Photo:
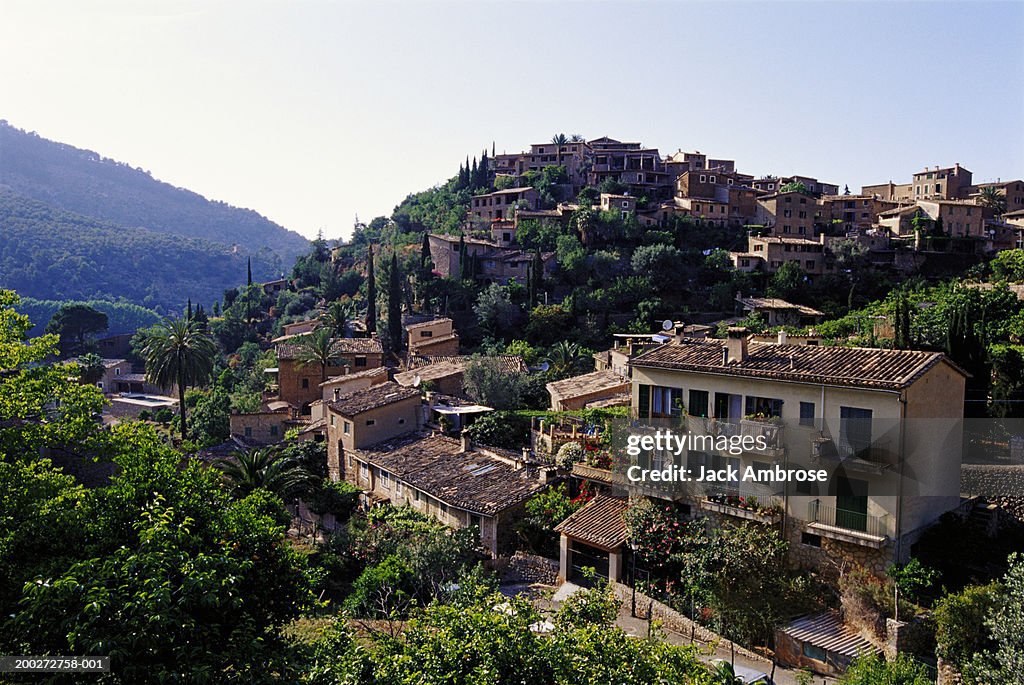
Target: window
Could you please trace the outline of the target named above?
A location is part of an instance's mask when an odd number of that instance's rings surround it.
[[[624,200],[621,202],[621,206],[625,208],[629,206],[629,204],[628,200]]]
[[[806,210],[800,210],[798,214],[799,218],[807,218],[807,214]]]
[[[506,242],[510,242],[511,240],[511,233],[509,232],[503,232],[502,237],[503,235],[503,241]]]
[[[420,331],[420,337],[423,338],[431,338],[433,333],[431,330]]]
[[[746,396],[745,407],[745,415],[758,415],[768,417],[781,417],[781,413],[783,401],[781,399],[767,398],[752,396]]]
[[[401,418],[398,420],[398,424],[400,425],[404,425],[405,423],[405,418]]]
[[[102,390],[104,387],[102,382],[97,382],[96,385],[96,387]]]
[[[335,417],[336,416],[332,415],[330,417],[330,426],[333,427],[336,425]]]
[[[270,427],[270,435],[275,437],[278,436],[279,432],[279,427],[276,425],[274,425]]]
[[[350,434],[351,430],[351,423],[347,421],[343,422],[343,433],[346,434]]]
[[[706,175],[702,174],[701,176],[700,174],[700,181],[701,183],[705,183],[707,179],[706,180]]]
[[[640,384],[638,388],[638,414],[640,418],[646,418],[649,416],[650,408],[650,396],[651,386],[643,384]]]
[[[715,183],[716,181],[716,177],[713,175],[709,177],[709,181],[712,183]]]
[[[773,190],[774,188],[774,184],[768,184],[768,188],[769,190]]]
[[[848,450],[853,454],[857,454],[869,449],[872,441],[872,410],[859,408],[840,406],[840,445],[842,449]]]
[[[359,467],[360,467],[359,471],[361,480],[368,480],[369,474],[368,466],[366,463],[360,462]]]
[[[799,202],[801,203],[799,204],[806,204],[806,198],[800,198]]]
[[[375,420],[373,419],[367,419],[365,423],[366,426],[371,426],[375,425]]]
[[[709,392],[707,391],[690,389],[688,396],[688,411],[691,416],[708,417],[709,401]]]
[[[783,216],[788,218],[792,216],[792,210],[790,209],[784,209],[783,214]]]
[[[354,358],[354,367],[367,367],[367,358],[364,356],[358,356]]]
[[[252,427],[248,426],[247,425],[244,429],[244,433],[245,437],[251,437],[252,435]]]
[[[677,417],[682,415],[682,389],[657,386],[651,386],[651,416],[657,418]]]
[[[815,426],[815,404],[812,402],[800,402],[799,407],[800,415],[799,420],[799,424],[803,426]]]
[[[121,369],[119,368],[115,368],[115,376],[117,376],[121,375]]]
[[[787,196],[786,198],[785,196],[785,203],[792,203],[792,197]]]
[[[805,268],[809,270],[811,270],[815,268],[815,260],[806,260],[805,263]]]
[[[474,526],[478,528],[482,528],[482,517],[478,515],[474,514],[470,514],[469,518],[470,526]]]
[[[301,386],[304,390],[309,388],[309,379],[307,378],[303,378],[302,381]]]
[[[396,496],[401,496],[403,492],[403,484],[396,476],[395,481],[395,492]]]
[[[390,490],[391,484],[391,476],[389,472],[381,470],[380,475],[381,486],[385,489]]]

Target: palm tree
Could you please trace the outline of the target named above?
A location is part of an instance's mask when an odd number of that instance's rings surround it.
[[[732,664],[723,660],[718,660],[713,663],[711,671],[711,682],[715,685],[743,685],[744,680],[736,674]]]
[[[573,134],[569,137],[569,141],[574,143],[579,142],[585,142],[585,138],[581,134],[575,133],[577,134]]]
[[[996,216],[1000,216],[1005,213],[1007,208],[1005,195],[995,186],[987,186],[981,189],[978,200],[979,204],[994,210]]]
[[[354,307],[351,302],[343,302],[339,300],[331,303],[320,318],[320,325],[329,330],[337,337],[346,337],[348,322],[354,319],[356,314]]]
[[[166,389],[176,384],[178,388],[182,440],[188,438],[185,399],[186,386],[204,383],[210,376],[217,353],[217,346],[212,337],[201,329],[197,323],[183,318],[172,319],[168,318],[147,332],[141,353],[145,360],[147,381]]]
[[[232,495],[241,498],[261,488],[271,492],[284,499],[304,491],[316,481],[315,476],[308,471],[294,457],[286,457],[274,448],[263,448],[235,452],[233,456],[219,460],[215,464],[231,487]]]
[[[552,347],[547,358],[548,361],[554,371],[559,375],[568,375],[575,371],[582,354],[581,347],[577,344],[562,340]]]
[[[327,367],[337,360],[339,344],[334,337],[334,332],[327,326],[321,326],[299,340],[296,360],[302,366],[320,365],[321,369],[321,382],[327,381]]]
[[[557,145],[563,145],[567,143],[568,139],[564,133],[558,133],[552,137],[551,142]]]

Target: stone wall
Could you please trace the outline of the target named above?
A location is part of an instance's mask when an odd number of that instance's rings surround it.
[[[993,465],[963,464],[961,471],[961,492],[980,496],[997,505],[1007,520],[1024,523],[1024,465]]]
[[[526,583],[530,584],[537,583],[548,585],[558,585],[559,561],[518,551],[508,559],[502,571],[502,582],[515,584]]]
[[[667,629],[684,636],[689,636],[694,640],[707,644],[714,643],[726,649],[731,649],[737,654],[771,665],[771,661],[764,656],[732,642],[660,602],[649,597],[638,591],[636,595],[636,612],[638,616],[658,621]],[[632,603],[633,591],[630,586],[619,583],[612,583],[612,588],[617,599],[626,603]]]
[[[935,636],[935,622],[929,612],[913,618],[910,622],[897,621],[890,618],[886,620],[886,636],[884,648],[884,653],[887,660],[894,660],[898,653],[908,653],[921,658],[928,659],[934,656],[936,647]]]

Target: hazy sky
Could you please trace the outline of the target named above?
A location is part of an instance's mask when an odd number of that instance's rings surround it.
[[[260,213],[310,237],[321,228],[329,239],[349,234],[356,213],[363,220],[389,213],[404,196],[454,176],[462,159],[496,143],[497,151],[517,151],[560,132],[638,140],[669,153],[681,147],[735,160],[744,173],[805,174],[857,190],[864,183],[905,180],[924,165],[960,163],[973,171],[976,181],[1024,176],[1024,2],[749,2],[473,2],[196,1],[190,2],[0,0],[0,116],[11,124],[149,170],[157,178]]]

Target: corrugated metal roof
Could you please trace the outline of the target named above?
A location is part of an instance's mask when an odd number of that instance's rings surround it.
[[[879,653],[883,651],[850,626],[844,623],[837,611],[829,611],[818,614],[810,615],[797,619],[782,629],[782,632],[797,641],[810,644],[830,652],[851,657],[855,657],[864,653]]]

